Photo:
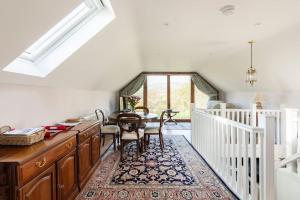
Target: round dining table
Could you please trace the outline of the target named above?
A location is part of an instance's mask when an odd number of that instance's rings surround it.
[[[134,112],[137,114],[141,116],[142,123],[143,122],[149,122],[153,120],[158,118],[158,115],[153,113],[150,113],[146,114],[148,113],[138,112]],[[117,122],[117,118],[119,114],[123,113],[125,112],[116,112],[112,113],[112,114],[108,116],[109,121],[116,122]]]

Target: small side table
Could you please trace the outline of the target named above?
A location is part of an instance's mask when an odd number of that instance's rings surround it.
[[[175,123],[177,126],[177,122],[172,118],[175,116],[180,112],[175,110],[169,109],[167,109],[165,114],[167,115],[167,118],[164,122],[164,124],[168,123],[172,122],[170,123]]]

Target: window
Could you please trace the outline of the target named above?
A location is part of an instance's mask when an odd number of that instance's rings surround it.
[[[148,103],[147,107],[148,107],[150,112],[153,113],[157,114],[159,116],[161,115],[162,111],[167,109],[167,76],[160,75],[156,75],[150,76],[151,75],[147,76],[147,90],[148,90],[147,94],[148,98],[147,103]]]
[[[76,8],[68,15],[58,23],[28,48],[24,52],[5,68],[2,70],[6,71],[30,75],[35,76],[44,77],[47,75],[72,54],[77,50],[92,37],[102,29],[110,22],[114,19],[115,16],[110,5],[108,0],[103,1],[99,0],[86,0]]]
[[[190,101],[191,95],[191,77],[187,75],[176,75],[172,76],[171,74],[170,79],[170,108],[176,110],[180,111],[179,112],[175,117],[175,118],[180,119],[189,119],[190,117],[190,109],[191,99]]]
[[[146,79],[143,86],[133,95],[140,96],[142,99],[138,105],[148,107],[150,112],[159,115],[161,114],[161,112],[167,109],[172,109],[180,112],[173,117],[178,121],[182,121],[183,122],[190,121],[191,115],[191,103],[194,103],[196,107],[201,108],[206,108],[209,100],[209,96],[198,89],[192,81],[191,74],[192,76],[193,72],[144,72],[146,75]],[[120,110],[123,110],[124,103],[123,98],[120,98]]]

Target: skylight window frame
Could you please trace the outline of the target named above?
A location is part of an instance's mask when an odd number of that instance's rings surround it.
[[[38,52],[38,56],[29,56],[25,57],[20,55],[5,67],[1,70],[18,74],[33,76],[43,78],[45,77],[64,62],[67,59],[78,50],[92,38],[109,24],[116,18],[116,16],[109,0],[84,0],[81,2],[85,3],[90,10],[85,18],[80,17],[75,26],[70,26],[68,31],[62,31],[63,34],[60,34],[56,39],[51,41],[43,51]],[[51,33],[51,29],[46,33],[41,38],[47,34]],[[60,22],[66,18],[68,17],[64,17]],[[37,40],[38,43],[42,41]],[[32,44],[36,46],[36,43]]]
[[[22,53],[18,58],[20,60],[27,61],[35,63],[42,59],[45,56],[50,53],[71,36],[95,15],[99,12],[104,8],[104,3],[100,0],[86,0],[78,6],[69,14],[65,17],[57,24],[46,33],[33,44]],[[77,19],[74,22],[74,18],[80,15],[80,14],[84,14]],[[70,25],[67,29],[63,30],[66,25]],[[81,13],[86,9],[90,9],[85,13]],[[55,35],[58,31],[63,31],[56,35]],[[86,6],[81,9],[78,9],[82,6]],[[50,32],[51,34],[47,36]]]

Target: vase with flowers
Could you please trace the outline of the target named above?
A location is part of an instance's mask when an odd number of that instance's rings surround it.
[[[132,95],[133,96],[130,96],[128,97],[128,101],[131,107],[131,109],[134,113],[135,110],[135,107],[139,102],[141,99],[141,97]]]

